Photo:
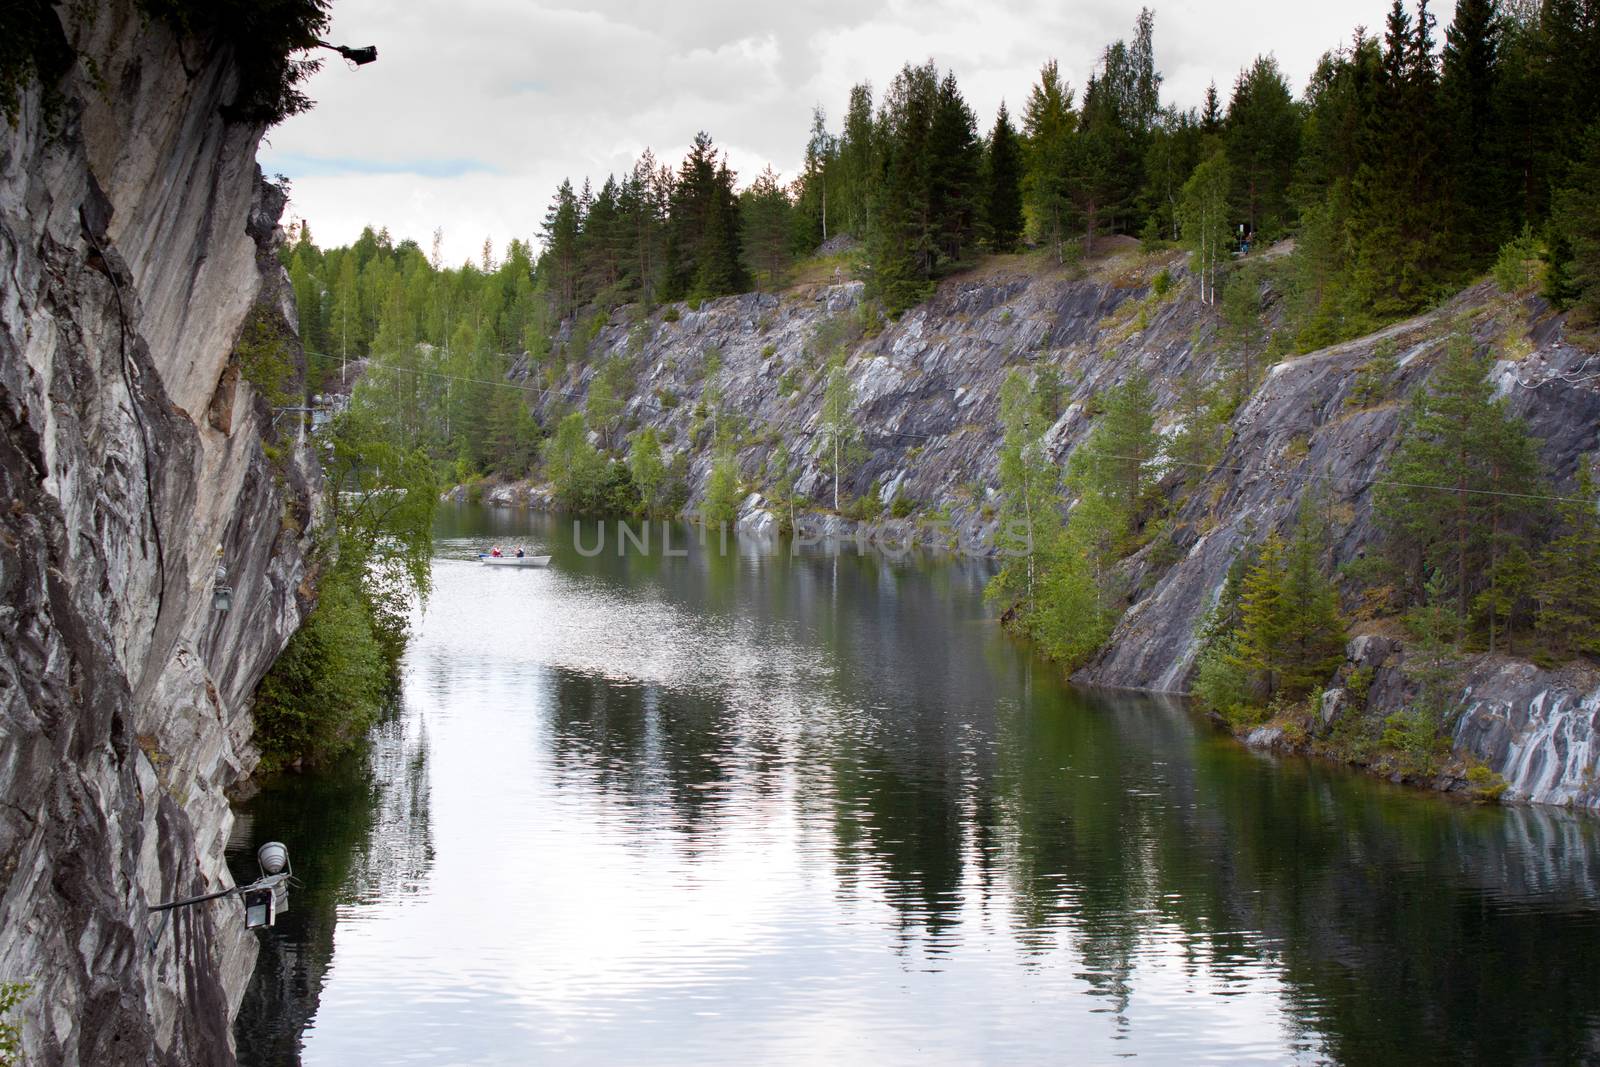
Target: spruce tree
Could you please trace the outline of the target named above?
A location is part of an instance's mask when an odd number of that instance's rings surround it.
[[[1487,263],[1512,232],[1509,213],[1516,201],[1514,177],[1505,165],[1500,91],[1503,20],[1497,0],[1459,0],[1446,34],[1441,73],[1441,103],[1448,141],[1449,195],[1454,210],[1459,254],[1473,269]]]
[[[983,159],[983,147],[978,137],[975,117],[962,96],[953,73],[946,73],[939,86],[928,135],[926,170],[929,176],[927,213],[931,221],[937,252],[934,264],[960,262],[974,250],[983,201],[981,184]]]
[[[741,197],[744,229],[743,243],[751,274],[763,277],[768,288],[776,288],[781,282],[791,262],[791,216],[795,211],[788,194],[779,181],[777,175],[769,165]]]
[[[1229,665],[1246,677],[1250,698],[1262,705],[1268,704],[1280,686],[1280,650],[1288,635],[1288,623],[1284,600],[1287,578],[1283,542],[1276,533],[1271,533],[1262,544],[1255,563],[1246,574],[1242,582],[1239,603],[1239,622],[1231,641],[1227,658]]]
[[[1538,555],[1535,569],[1538,631],[1542,639],[1554,649],[1600,657],[1600,510],[1600,499],[1587,457],[1580,462],[1575,486],[1560,506],[1560,522],[1555,535]]]
[[[1238,76],[1228,111],[1225,129],[1225,143],[1233,179],[1232,206],[1234,217],[1244,222],[1248,232],[1262,239],[1284,233],[1292,220],[1289,188],[1299,151],[1301,118],[1286,81],[1275,59],[1265,55]]]
[[[545,217],[542,227],[544,250],[540,263],[541,274],[547,279],[558,320],[566,318],[576,310],[580,267],[579,258],[580,221],[577,201],[570,180],[563,180]]]
[[[1031,212],[1038,239],[1053,251],[1059,263],[1064,259],[1064,243],[1073,219],[1073,207],[1069,187],[1073,138],[1077,120],[1073,107],[1073,91],[1061,80],[1055,59],[1042,66],[1038,83],[1031,89],[1024,114],[1023,126],[1025,137],[1023,191],[1026,204]]]
[[[1575,308],[1579,322],[1591,323],[1600,322],[1600,120],[1596,120],[1587,131],[1577,160],[1555,198],[1553,228],[1559,234],[1562,247],[1553,251],[1553,258],[1559,254],[1560,290],[1556,295]]]
[[[991,252],[1007,253],[1015,250],[1022,233],[1024,222],[1022,196],[1022,147],[1003,100],[986,146],[984,216],[985,242]]]
[[[1317,517],[1314,505],[1309,499],[1303,506],[1292,538],[1285,551],[1283,595],[1280,604],[1283,615],[1283,632],[1277,654],[1280,691],[1294,700],[1311,693],[1326,680],[1344,659],[1346,628],[1339,613],[1338,594],[1322,568],[1327,552],[1327,528]]]

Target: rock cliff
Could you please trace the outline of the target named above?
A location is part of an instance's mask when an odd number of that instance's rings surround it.
[[[281,194],[262,183],[253,158],[263,128],[223,120],[239,78],[229,53],[180,39],[129,1],[57,8],[73,61],[59,79],[25,88],[17,120],[0,141],[0,588],[0,977],[32,984],[19,1012],[28,1064],[216,1064],[232,1062],[231,1020],[257,954],[234,897],[160,916],[149,906],[231,885],[222,856],[232,819],[225,793],[254,767],[248,707],[254,686],[302,619],[315,485],[295,430],[274,431],[272,411],[240,373],[234,346],[252,309],[293,344],[288,286],[273,252]],[[219,562],[233,595],[230,612],[212,606]]]
[[[1046,440],[1063,464],[1092,428],[1096,395],[1138,369],[1153,382],[1164,434],[1179,429],[1179,380],[1191,373],[1207,384],[1220,379],[1217,314],[1198,300],[1181,256],[1148,257],[1125,242],[1079,273],[1038,271],[1037,264],[1003,260],[943,283],[932,298],[870,336],[861,336],[860,284],[843,283],[727,298],[642,318],[621,310],[588,339],[581,367],[541,396],[547,417],[583,400],[599,364],[629,357],[637,375],[624,423],[657,427],[669,449],[686,449],[695,498],[704,493],[712,456],[689,443],[708,417],[707,387],[720,391],[720,417],[742,420],[742,474],[755,479],[779,439],[801,463],[796,488],[819,504],[832,498],[831,472],[816,448],[824,382],[822,349],[843,338],[866,454],[841,485],[842,501],[873,492],[885,506],[899,493],[917,505],[911,518],[874,524],[873,537],[981,547],[992,532],[1000,435],[998,393],[1009,369],[1055,368],[1065,386],[1061,413]],[[1365,338],[1280,361],[1231,418],[1227,448],[1215,467],[1198,475],[1184,471],[1188,485],[1164,532],[1125,563],[1129,608],[1103,652],[1076,675],[1085,684],[1178,693],[1188,689],[1199,649],[1195,634],[1241,548],[1290,523],[1305,492],[1318,489],[1334,527],[1334,565],[1380,550],[1371,510],[1373,490],[1397,442],[1404,402],[1425,383],[1452,330],[1464,327],[1504,356],[1494,372],[1513,412],[1526,420],[1556,485],[1570,485],[1580,459],[1600,446],[1600,374],[1600,358],[1568,338],[1562,320],[1537,301],[1511,301],[1483,282],[1438,309]],[[1522,665],[1474,665],[1456,737],[1459,746],[1508,778],[1511,797],[1597,806],[1593,750],[1600,685]],[[1377,402],[1352,403],[1358,377],[1382,345],[1393,349],[1398,367]],[[742,509],[741,526],[759,530],[774,522],[763,499],[753,494]],[[1355,713],[1383,714],[1407,698],[1398,682]],[[813,525],[839,537],[859,532],[853,524],[830,515]],[[1279,314],[1268,291],[1268,317]]]

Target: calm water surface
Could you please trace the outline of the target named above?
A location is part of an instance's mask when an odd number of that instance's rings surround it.
[[[750,544],[701,546],[676,527],[672,556],[635,550],[581,556],[565,519],[462,507],[444,514],[434,588],[407,659],[403,709],[376,732],[370,753],[326,772],[276,781],[243,808],[231,858],[243,877],[254,842],[286,840],[303,887],[270,933],[236,1030],[246,1065],[457,1064],[1142,1063],[1569,1063],[1600,1057],[1600,844],[1595,822],[1548,810],[1479,810],[1317,766],[1248,754],[1174,704],[1071,690],[987,617],[981,562],[777,551]],[[520,540],[556,557],[550,571],[482,567],[468,558],[485,544]]]

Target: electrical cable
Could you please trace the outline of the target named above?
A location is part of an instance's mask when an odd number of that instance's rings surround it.
[[[1378,478],[1368,479],[1335,478],[1321,474],[1310,474],[1308,478],[1332,484],[1347,483],[1348,495],[1354,496],[1365,490],[1381,486],[1554,503],[1595,503],[1584,498],[1546,494],[1470,488]],[[555,388],[533,389],[516,383],[472,378],[435,371],[379,364],[376,371],[401,373],[493,387],[514,389],[530,396],[582,400],[585,394]],[[1196,462],[1168,459],[1166,465],[1190,468],[1206,472],[1222,471],[1240,474],[1276,475],[1289,473],[1270,466]],[[813,435],[816,431],[808,427],[750,416],[739,415],[753,423],[770,429],[791,431],[807,436]],[[1071,453],[1113,460],[1148,462],[1152,457],[1140,457],[1094,450],[1080,446]],[[878,430],[878,436],[895,436],[935,440],[949,435],[896,430]],[[635,396],[633,403],[663,413],[674,409]],[[306,353],[328,357],[327,353]]]

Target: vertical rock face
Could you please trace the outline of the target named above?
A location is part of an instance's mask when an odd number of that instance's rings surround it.
[[[277,440],[272,462],[262,448],[273,414],[239,373],[232,353],[247,315],[259,300],[281,316],[292,309],[272,246],[282,195],[261,183],[253,158],[262,129],[221,118],[238,77],[228,57],[187,44],[122,0],[61,14],[78,61],[47,97],[38,85],[25,93],[19,120],[0,137],[0,608],[0,979],[32,983],[19,1015],[28,1064],[231,1063],[230,1023],[256,955],[236,897],[158,915],[149,906],[230,885],[222,853],[232,819],[224,792],[252,770],[249,694],[302,618],[314,488],[300,440]],[[233,592],[231,612],[213,608],[219,561]]]

